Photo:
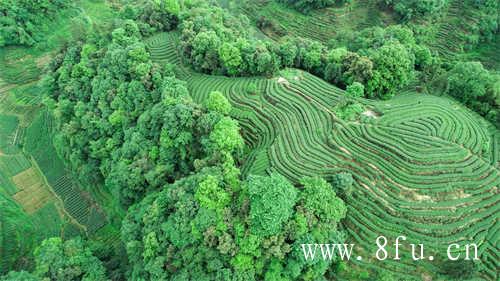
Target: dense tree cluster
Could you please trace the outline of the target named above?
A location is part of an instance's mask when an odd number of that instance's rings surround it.
[[[154,1],[144,0],[142,1],[124,1],[126,3],[122,8],[120,12],[121,17],[125,19],[135,20],[143,36],[144,35],[149,35],[159,31],[169,31],[177,27],[181,10],[179,2],[176,0],[166,0]]]
[[[98,41],[75,45],[67,49],[64,56],[56,58],[45,81],[54,104],[59,134],[55,138],[56,145],[80,179],[92,183],[104,181],[118,196],[124,204],[128,205],[141,198],[147,191],[156,189],[176,180],[205,165],[212,165],[223,158],[219,156],[221,147],[227,150],[239,147],[238,125],[223,115],[228,113],[227,105],[218,105],[217,95],[208,109],[194,103],[191,99],[184,83],[176,79],[150,60],[145,45],[141,42],[139,29],[134,21],[126,20],[112,31],[112,38],[109,44]]]
[[[288,5],[302,12],[308,12],[312,10],[327,7],[334,4],[337,0],[277,0],[280,2]]]
[[[433,70],[436,60],[427,47],[416,44],[413,33],[410,29],[397,25],[386,28],[375,27],[351,34],[342,34],[328,46],[312,40],[295,37],[287,37],[279,42],[249,40],[247,18],[236,18],[223,9],[201,5],[192,8],[182,20],[181,24],[183,53],[191,65],[198,71],[211,74],[235,76],[258,75],[270,75],[285,67],[293,67],[306,70],[344,88],[356,82],[361,83],[364,87],[365,97],[389,98],[408,83],[416,69],[423,73]]]
[[[42,280],[87,281],[104,281],[108,280],[105,269],[99,259],[94,256],[84,241],[79,238],[77,238],[63,242],[60,238],[50,238],[42,242],[40,246],[35,249],[35,259],[36,265],[32,274],[24,271],[18,272],[11,272],[4,277],[0,277],[0,281],[38,281]]]
[[[71,2],[67,0],[2,0],[0,3],[0,47],[7,45],[26,45],[31,46],[41,39],[43,35],[41,30],[50,20],[54,18],[55,14],[62,9],[68,7]]]
[[[341,33],[326,46],[318,42],[300,38],[290,38],[280,45],[278,52],[284,67],[295,67],[307,70],[342,88],[346,88],[355,83],[362,84],[356,86],[358,93],[363,92],[365,97],[373,98],[373,97],[386,99],[394,95],[398,90],[406,85],[414,75],[415,69],[423,73],[431,71],[436,61],[427,47],[416,45],[412,30],[398,25],[385,28],[378,27],[365,29],[359,32],[348,33]],[[364,90],[359,90],[362,85]]]
[[[184,16],[180,27],[182,34],[181,40],[182,42],[183,53],[189,62],[196,70],[201,72],[222,75],[238,76],[253,75],[268,75],[277,71],[280,68],[279,59],[276,54],[271,51],[273,45],[269,42],[265,42],[257,40],[250,40],[248,32],[250,28],[248,19],[244,16],[236,17],[229,14],[227,10],[214,6],[210,6],[204,1],[198,1]]]
[[[406,20],[427,16],[432,16],[437,14],[448,4],[448,0],[388,0],[384,0],[385,4],[390,6],[399,14]]]
[[[450,71],[448,77],[448,85],[447,92],[454,97],[483,116],[490,121],[500,127],[500,76],[497,74],[493,74],[484,68],[480,62],[458,62]]]
[[[322,280],[327,272],[334,268],[329,265],[334,261],[306,261],[300,249],[300,243],[311,243],[323,241],[343,241],[344,235],[336,229],[338,222],[345,216],[346,208],[342,200],[337,197],[330,184],[320,178],[305,178],[302,182],[303,188],[299,190],[278,173],[270,176],[252,176],[238,185],[228,182],[220,168],[205,168],[195,175],[189,176],[178,181],[159,192],[150,194],[140,203],[131,207],[124,222],[122,232],[132,266],[130,275],[133,280]]]
[[[344,46],[351,51],[367,57],[373,62],[373,71],[375,78],[382,78],[382,81],[374,81],[371,86],[366,85],[368,94],[372,92],[377,96],[377,91],[373,90],[386,88],[386,94],[392,96],[398,88],[399,83],[401,87],[407,84],[413,73],[414,69],[418,71],[419,76],[431,76],[439,69],[440,62],[438,57],[430,51],[428,47],[417,43],[416,39],[412,30],[404,26],[398,25],[393,25],[385,28],[377,27],[366,28],[357,32],[342,32],[328,44],[335,46]]]

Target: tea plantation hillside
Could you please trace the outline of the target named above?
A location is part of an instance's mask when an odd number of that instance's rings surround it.
[[[377,26],[388,26],[401,23],[400,16],[392,7],[385,5],[384,1],[370,0],[354,0],[345,5],[337,4],[321,9],[311,11],[305,14],[288,7],[275,1],[266,0],[248,1],[241,0],[235,2],[232,6],[236,13],[243,13],[259,25],[262,32],[271,39],[278,40],[287,36],[298,36],[320,41],[326,44],[340,34],[346,34]],[[450,61],[463,59],[463,52],[468,58],[472,57],[497,70],[499,66],[494,66],[500,59],[498,52],[498,34],[481,31],[489,25],[495,26],[494,20],[485,18],[484,10],[478,10],[476,5],[490,5],[495,1],[468,1],[451,0],[447,1],[439,1],[445,5],[435,17],[423,17],[415,16],[403,22],[415,32],[421,42],[427,45],[444,59]],[[488,34],[489,40],[484,42],[483,34]],[[493,11],[492,17],[496,16]]]
[[[500,180],[500,131],[477,115],[449,97],[418,93],[411,88],[389,101],[356,100],[363,105],[363,112],[358,113],[355,119],[346,121],[338,117],[336,107],[345,97],[345,92],[303,71],[290,69],[273,78],[230,78],[196,74],[178,64],[177,74],[186,80],[195,100],[203,102],[211,91],[221,91],[233,105],[232,115],[240,122],[245,140],[251,151],[243,165],[242,171],[246,174],[267,174],[278,172],[297,184],[302,176],[318,175],[331,181],[338,172],[350,172],[355,180],[354,192],[346,201],[349,211],[344,225],[350,235],[350,240],[368,253],[376,251],[374,240],[383,232],[391,240],[404,233],[412,241],[425,244],[433,255],[439,257],[451,243],[465,244],[478,241],[482,257],[481,276],[489,281],[498,278],[497,266],[499,262],[498,233],[498,218],[492,214],[498,213],[500,196],[497,191]],[[381,262],[371,259],[359,264],[363,267],[384,267],[396,273],[403,279],[429,275],[439,270],[441,263],[422,261],[418,264],[410,262]],[[148,40],[153,60],[177,64],[180,60],[175,57],[176,34],[159,34]]]
[[[106,215],[94,198],[83,189],[70,173],[56,151],[53,144],[53,115],[43,104],[42,90],[37,84],[44,67],[50,62],[54,49],[70,36],[68,17],[77,15],[82,10],[72,7],[56,17],[56,21],[44,23],[43,28],[52,28],[50,33],[37,38],[43,48],[37,47],[11,46],[0,48],[0,275],[14,269],[30,269],[33,265],[33,250],[45,239],[52,237],[67,239],[79,236],[91,236],[98,237],[97,232],[108,224]],[[90,8],[99,6],[99,1],[83,3],[88,12],[86,16],[90,19],[94,17]],[[105,16],[106,9],[102,9],[98,12]]]
[[[58,156],[52,143],[52,118],[49,112],[40,105],[39,89],[32,83],[27,85],[15,86],[2,93],[0,97],[0,122],[1,126],[0,163],[0,193],[2,197],[2,212],[0,256],[2,261],[0,271],[6,271],[7,269],[28,264],[33,248],[45,238],[56,236],[70,238],[79,235],[92,234],[106,224],[106,219],[100,207],[96,206],[92,199],[82,192],[78,184],[67,171],[62,161]],[[20,226],[26,223],[27,230]]]
[[[0,0],[0,281],[476,281],[500,281],[500,2],[496,0],[81,0]]]

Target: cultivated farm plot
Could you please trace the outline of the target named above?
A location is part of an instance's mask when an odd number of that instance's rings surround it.
[[[37,65],[35,58],[24,49],[26,48],[12,47],[3,47],[0,51],[0,65],[2,66],[0,69],[0,78],[4,81],[10,84],[24,84],[38,79],[38,77],[40,74],[40,70]]]
[[[162,62],[174,64],[180,64],[180,59],[177,53],[177,51],[174,45],[175,43],[174,38],[177,38],[171,33],[159,33],[151,37],[146,41],[149,51],[151,58],[158,62]]]
[[[4,171],[9,177],[12,177],[31,167],[31,164],[29,160],[22,154],[16,154],[14,155],[4,155],[0,156],[0,170]]]
[[[50,201],[54,200],[54,196],[50,192],[49,188],[46,186],[42,177],[36,169],[32,167],[16,175],[12,179],[13,183],[15,184],[18,190],[13,196],[13,197],[23,208],[28,214],[32,214]]]
[[[179,54],[179,47],[180,43],[178,34],[171,32],[163,32],[152,36],[145,41],[146,45],[153,61],[157,62],[163,65],[171,64],[175,66],[174,70],[177,77],[189,78],[191,72],[185,67],[181,63],[181,58]]]
[[[107,223],[103,212],[98,208],[93,200],[82,192],[78,184],[67,170],[63,162],[59,157],[52,143],[52,117],[47,109],[39,112],[28,129],[27,127],[25,150],[33,157],[42,173],[43,173],[52,189],[57,196],[63,203],[65,211],[91,234]]]
[[[338,172],[350,172],[355,180],[355,193],[347,199],[348,215],[344,225],[349,234],[349,241],[357,245],[365,259],[361,261],[352,261],[366,268],[385,268],[405,280],[419,280],[438,271],[449,244],[478,243],[481,259],[479,279],[498,280],[499,249],[498,244],[499,223],[496,215],[500,207],[499,131],[483,119],[450,98],[411,92],[403,93],[391,100],[379,102],[360,100],[365,106],[376,110],[378,116],[361,116],[355,121],[347,122],[338,118],[333,111],[336,104],[345,97],[343,91],[312,75],[296,70],[294,76],[283,78],[227,78],[192,73],[185,78],[194,99],[201,103],[213,89],[223,92],[233,106],[232,116],[239,121],[244,139],[252,151],[246,160],[242,169],[244,174],[278,172],[297,184],[302,176],[320,176],[329,180]],[[406,235],[408,243],[424,243],[428,255],[436,256],[438,261],[422,261],[415,263],[407,255],[404,261],[377,261],[369,258],[376,250],[375,240],[380,234],[394,240],[398,235]],[[258,90],[254,93],[248,93],[249,84],[254,84]]]
[[[23,150],[25,129],[24,125],[29,124],[30,115],[35,111],[35,107],[17,104],[10,94],[15,87],[3,93],[0,100],[0,141],[1,145],[0,162],[0,266],[0,273],[15,266],[29,266],[33,248],[45,238],[61,235],[61,230],[71,224],[60,208],[56,206],[57,198],[52,194],[41,173],[33,164]]]
[[[0,192],[0,203],[2,214],[0,217],[0,274],[12,268],[13,265],[21,266],[26,265],[26,261],[29,256],[32,249],[36,242],[37,234],[33,223],[30,217],[9,197]]]
[[[10,115],[6,115],[0,114],[0,124],[3,124],[0,128],[0,150],[2,154],[14,154],[18,152],[18,150],[15,144],[17,136],[19,132],[18,129],[19,121],[17,117]]]
[[[480,20],[481,18],[480,12],[476,9],[471,8],[467,6],[468,1],[456,0],[450,0],[444,14],[438,22],[425,23],[427,30],[433,30],[430,42],[427,42],[431,49],[438,52],[441,57],[450,61],[481,61],[485,67],[498,71],[499,67],[500,56],[498,50],[500,43],[498,35],[490,42],[481,42],[478,45],[479,38],[473,38],[474,30],[478,30],[485,23]],[[462,47],[467,45],[472,46],[472,50]]]
[[[52,142],[52,119],[47,115],[39,114],[44,112],[41,90],[37,84],[42,70],[50,61],[54,51],[58,49],[73,36],[72,32],[74,27],[83,21],[91,25],[112,20],[114,11],[105,0],[85,0],[80,3],[82,7],[64,12],[50,23],[44,36],[46,42],[40,42],[36,48],[15,46],[0,47],[0,276],[6,271],[32,268],[32,254],[34,249],[43,239],[58,236],[68,239],[78,235],[92,235],[108,223],[100,207],[71,180],[64,183],[70,186],[71,191],[63,196],[56,193],[53,185],[71,177],[64,164],[58,157]],[[37,120],[40,116],[44,117],[43,121]]]
[[[59,178],[71,178],[66,170],[64,165],[57,155],[52,143],[52,120],[47,111],[42,109],[39,104],[40,98],[36,84],[31,83],[20,86],[6,87],[0,98],[0,207],[0,274],[7,269],[12,269],[16,266],[29,266],[34,247],[45,238],[57,236],[68,238],[84,234],[92,234],[107,223],[105,216],[98,206],[90,198],[85,196],[73,181],[58,182]],[[65,194],[59,193],[62,187],[70,188]]]
[[[371,26],[383,26],[394,22],[393,14],[381,12],[377,7],[377,1],[371,0],[354,0],[346,5],[335,5],[331,7],[313,11],[306,15],[284,5],[268,0],[258,0],[256,1],[247,1],[240,7],[240,11],[255,22],[262,17],[272,20],[290,35],[295,35],[315,40],[326,43],[340,31],[348,32]],[[274,39],[280,39],[279,35],[267,32],[266,34]]]

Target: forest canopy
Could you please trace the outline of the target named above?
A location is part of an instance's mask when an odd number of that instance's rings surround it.
[[[303,189],[297,189],[281,175],[275,174],[268,176],[252,176],[242,183],[241,187],[236,188],[228,183],[219,169],[207,168],[192,176],[188,176],[159,192],[149,195],[139,204],[133,206],[129,211],[122,228],[122,233],[133,268],[131,274],[132,279],[145,278],[149,280],[276,280],[319,279],[332,269],[329,265],[336,260],[308,262],[303,259],[299,244],[305,241],[330,241],[341,242],[346,238],[336,225],[346,216],[346,207],[343,201],[337,197],[330,184],[320,178],[303,178]]]
[[[0,47],[7,45],[26,45],[31,46],[40,40],[43,36],[44,27],[50,20],[55,18],[56,14],[62,9],[69,7],[71,2],[67,0],[2,0],[0,3]]]

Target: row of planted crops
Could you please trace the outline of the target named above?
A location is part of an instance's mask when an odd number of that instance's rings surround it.
[[[438,272],[449,244],[478,243],[481,257],[481,274],[490,281],[498,278],[496,266],[499,262],[498,235],[498,221],[494,214],[498,213],[500,197],[497,190],[500,183],[498,132],[482,119],[448,98],[419,94],[409,91],[389,101],[378,102],[358,100],[367,111],[375,114],[360,115],[355,121],[344,121],[336,116],[334,108],[344,97],[343,91],[309,74],[299,71],[288,71],[285,77],[265,78],[232,78],[211,76],[192,73],[170,56],[176,52],[173,35],[154,41],[153,48],[160,49],[157,45],[166,46],[162,53],[152,54],[161,63],[176,63],[180,78],[186,80],[193,98],[201,103],[212,90],[222,91],[233,106],[232,114],[239,122],[250,151],[242,168],[244,174],[261,174],[277,171],[296,183],[303,176],[321,176],[328,179],[340,172],[350,172],[355,180],[355,192],[346,200],[350,210],[345,225],[350,238],[368,258],[376,249],[375,238],[381,234],[392,240],[399,235],[406,235],[409,243],[424,243],[427,254],[437,257],[434,261],[426,260],[416,263],[411,260],[377,262],[369,258],[357,263],[373,268],[384,267],[405,278],[417,278],[424,272]]]

